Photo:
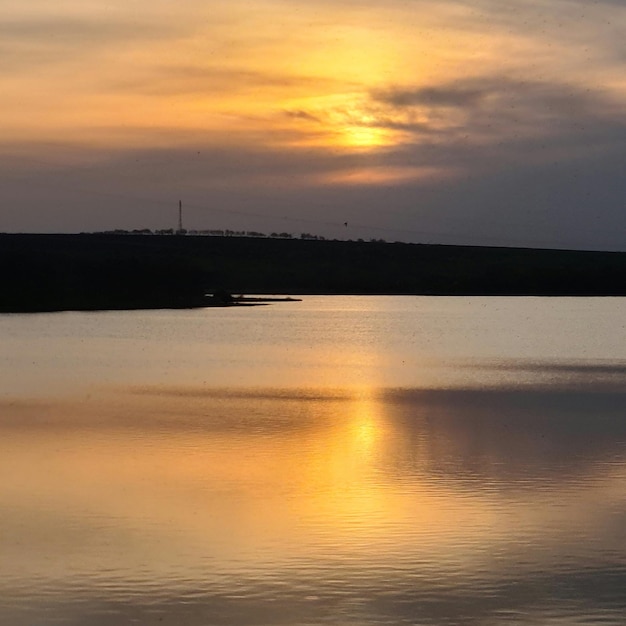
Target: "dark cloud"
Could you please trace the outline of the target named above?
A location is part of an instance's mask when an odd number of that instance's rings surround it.
[[[374,99],[395,107],[403,107],[419,105],[424,105],[438,107],[461,107],[474,106],[480,102],[487,94],[484,89],[458,86],[434,86],[432,87],[422,87],[411,90],[399,89],[372,93]]]
[[[318,123],[322,123],[322,119],[318,116],[314,115],[313,114],[303,110],[288,110],[284,112],[287,117],[295,119],[301,119]]]
[[[603,154],[617,156],[623,149],[622,138],[626,129],[622,102],[608,92],[586,89],[566,83],[531,81],[493,75],[434,85],[382,89],[371,92],[369,102],[364,105],[365,123],[357,116],[346,116],[345,123],[401,131],[405,134],[383,157],[388,165],[440,165],[445,163],[474,171],[490,169],[494,172],[514,164],[528,167],[534,164],[582,158],[597,159]],[[307,115],[319,119],[333,112],[301,111],[299,117],[305,119]]]
[[[532,81],[496,75],[488,75],[446,83],[423,86],[389,88],[373,90],[360,113],[349,113],[340,108],[321,112],[301,109],[293,116],[306,120],[328,121],[331,115],[343,119],[343,123],[358,126],[404,131],[420,140],[420,149],[424,148],[423,140],[439,142],[444,150],[448,148],[458,151],[458,142],[470,143],[476,139],[496,150],[505,142],[514,142],[519,149],[523,142],[549,144],[558,136],[572,147],[578,138],[587,150],[590,135],[602,135],[607,125],[616,128],[626,127],[622,114],[623,103],[606,91],[586,89],[567,83]],[[475,144],[472,150],[482,150]]]
[[[534,118],[547,115],[561,118],[574,118],[584,116],[596,118],[620,114],[621,104],[613,99],[608,93],[595,90],[586,89],[567,83],[533,81],[497,75],[487,75],[443,84],[411,88],[391,88],[372,92],[371,97],[374,102],[379,102],[395,109],[403,110],[415,107],[424,107],[434,109],[458,108],[472,116],[481,111],[491,116],[532,115]]]

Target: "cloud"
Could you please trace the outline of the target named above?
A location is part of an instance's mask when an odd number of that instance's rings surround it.
[[[462,109],[471,113],[487,109],[491,112],[519,107],[525,112],[538,111],[545,111],[570,117],[578,115],[603,115],[609,112],[617,113],[619,105],[610,94],[596,90],[584,89],[577,85],[566,82],[559,83],[508,77],[498,74],[489,74],[466,79],[456,80],[440,84],[410,88],[403,87],[374,90],[370,94],[373,100],[397,109],[406,109],[412,107],[422,107],[434,109],[452,107]]]
[[[1,229],[80,230],[125,226],[166,226],[152,199],[176,197],[183,191],[199,206],[217,206],[269,216],[259,230],[275,230],[271,215],[324,221],[341,211],[351,223],[394,230],[393,238],[423,240],[422,233],[433,233],[429,241],[531,244],[540,240],[567,246],[582,240],[586,247],[623,247],[624,218],[618,202],[624,191],[619,165],[626,159],[622,66],[624,10],[609,0],[588,5],[572,0],[530,0],[511,6],[492,0],[412,0],[382,4],[367,0],[309,4],[273,0],[251,7],[242,1],[209,10],[204,3],[192,2],[175,10],[165,1],[137,12],[120,3],[62,3],[53,8],[34,1],[13,10],[0,26],[0,72],[2,76],[6,196],[17,203],[2,218]],[[70,159],[58,147],[72,136],[76,138]],[[109,203],[101,192],[119,191],[127,200]],[[27,177],[29,185],[9,180],[12,173]],[[51,168],[17,156],[55,163]]]
[[[435,84],[376,88],[348,111],[344,106],[300,110],[292,117],[304,124],[312,120],[324,127],[357,127],[398,131],[392,143],[380,158],[399,167],[407,159],[425,166],[438,166],[445,162],[458,166],[463,164],[470,171],[483,168],[501,168],[512,163],[527,165],[539,162],[575,159],[584,154],[621,151],[621,137],[626,129],[626,122],[623,117],[623,101],[610,91],[585,89],[569,83],[542,82],[493,74]]]
[[[125,228],[165,228],[175,226],[178,198],[185,200],[188,227],[299,232],[304,230],[329,237],[345,237],[343,222],[350,222],[350,237],[371,237],[418,242],[609,249],[624,249],[626,215],[617,199],[626,194],[626,182],[621,174],[626,133],[608,125],[589,134],[589,152],[580,147],[580,140],[560,145],[568,159],[552,160],[549,145],[542,151],[539,141],[474,146],[461,141],[426,145],[418,142],[379,152],[353,153],[309,146],[290,151],[262,142],[215,145],[215,138],[190,132],[183,146],[177,132],[171,131],[171,144],[164,135],[158,148],[147,145],[142,149],[72,147],[66,160],[61,158],[67,149],[57,144],[32,144],[20,163],[12,149],[2,159],[2,182],[6,207],[0,222],[0,230],[47,232]],[[455,173],[453,178],[442,178],[438,168]],[[336,184],[337,177],[346,174],[345,184]],[[27,155],[36,154],[41,163],[30,161]]]
[[[303,110],[287,110],[283,112],[288,118],[305,120],[310,121],[317,123],[322,123],[322,119],[318,116]]]
[[[100,19],[94,19],[75,17],[49,17],[47,18],[37,18],[6,20],[0,22],[0,35],[3,41],[11,40],[16,42],[45,40],[50,42],[69,43],[79,41],[83,43],[95,42],[103,40],[151,37],[161,37],[170,30],[163,24],[157,24],[144,21],[140,24],[132,24],[126,20]]]
[[[284,92],[291,90],[333,91],[344,84],[329,78],[316,77],[295,73],[291,74],[270,69],[261,70],[247,69],[241,66],[229,67],[207,64],[203,65],[174,63],[170,65],[155,65],[144,67],[121,78],[115,78],[107,83],[107,87],[117,93],[131,93],[159,97],[165,97],[181,95],[215,95],[229,97],[254,90],[256,96],[262,92],[266,98],[268,93]]]
[[[138,42],[159,41],[179,35],[181,30],[173,25],[148,19],[140,22],[134,22],[122,19],[81,17],[31,17],[18,19],[0,21],[0,68],[6,72],[23,71],[32,67],[65,64],[83,64],[95,53],[109,49],[116,50],[123,43],[135,46]]]
[[[479,103],[486,95],[485,89],[450,85],[446,86],[419,87],[412,90],[408,89],[399,89],[377,92],[373,92],[374,99],[396,107],[403,107],[421,105],[440,107],[465,107]]]

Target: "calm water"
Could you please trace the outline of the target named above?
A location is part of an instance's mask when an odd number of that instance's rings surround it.
[[[0,622],[3,626],[167,624],[202,625],[473,625],[622,625],[626,623],[626,299],[307,297],[304,301],[259,308],[0,316]]]

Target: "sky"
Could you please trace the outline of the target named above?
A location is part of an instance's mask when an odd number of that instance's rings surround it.
[[[154,0],[0,0],[0,232],[66,232],[177,227],[178,201],[182,201],[185,228],[307,233],[342,239],[372,238],[427,243],[626,250],[626,0],[231,0],[227,2]]]

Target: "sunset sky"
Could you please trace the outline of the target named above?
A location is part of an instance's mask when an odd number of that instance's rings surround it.
[[[183,200],[186,228],[305,232],[340,238],[380,238],[404,241],[626,250],[626,3],[622,0],[387,0],[231,0],[227,2],[155,0],[0,0],[0,231],[72,232],[125,228],[167,228],[177,226],[178,200]]]

